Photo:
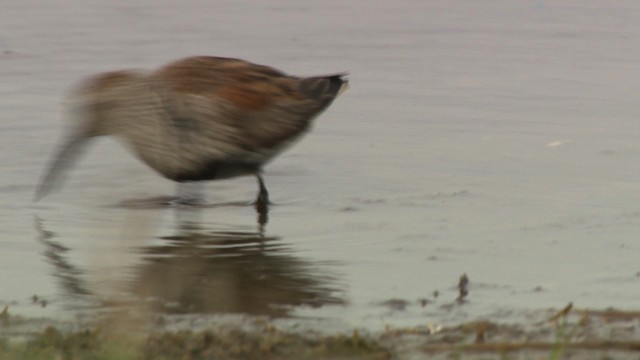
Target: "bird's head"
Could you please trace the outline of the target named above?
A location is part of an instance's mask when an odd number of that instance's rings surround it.
[[[117,112],[121,111],[134,97],[132,93],[141,83],[142,75],[132,71],[124,70],[100,74],[89,78],[79,84],[69,97],[67,101],[67,107],[74,122],[75,131],[79,136],[90,137],[109,135],[117,132]]]
[[[80,83],[78,87],[74,90],[65,103],[68,113],[72,120],[71,128],[65,139],[60,145],[50,162],[46,171],[36,191],[35,197],[36,201],[48,194],[62,180],[64,171],[70,167],[78,156],[83,150],[89,139],[100,136],[113,134],[117,132],[117,114],[131,94],[127,92],[139,82],[141,75],[132,71],[115,71],[101,74],[91,77]]]

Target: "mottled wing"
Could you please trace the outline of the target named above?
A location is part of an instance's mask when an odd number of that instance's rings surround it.
[[[177,180],[196,180],[216,177],[216,168],[227,163],[249,170],[256,169],[284,149],[308,128],[311,120],[329,105],[346,83],[342,74],[308,78],[291,77],[275,69],[235,59],[208,57],[196,57],[186,59],[169,65],[153,75],[158,84],[166,111],[171,120],[176,147],[173,152],[181,165],[176,176]]]

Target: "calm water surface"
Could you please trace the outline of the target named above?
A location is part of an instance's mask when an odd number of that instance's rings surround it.
[[[13,314],[65,317],[92,306],[136,306],[167,314],[247,314],[322,320],[348,326],[413,325],[454,322],[486,317],[510,319],[523,312],[562,306],[571,301],[578,307],[638,309],[640,294],[640,104],[637,100],[640,74],[640,2],[509,1],[444,3],[424,1],[332,1],[304,4],[297,1],[134,1],[126,2],[65,0],[66,5],[11,0],[0,3],[0,93],[2,100],[0,128],[0,307],[8,303]],[[181,57],[198,54],[241,57],[305,76],[350,70],[352,87],[320,118],[306,138],[267,167],[265,180],[275,203],[263,234],[258,228],[253,207],[232,205],[192,209],[125,205],[174,193],[174,186],[138,162],[111,138],[95,141],[58,191],[35,205],[32,200],[36,184],[65,127],[63,107],[64,94],[76,80],[95,72],[123,68],[152,68]],[[207,196],[209,203],[250,202],[257,192],[254,178],[208,183]],[[467,304],[450,306],[457,296],[456,281],[465,272],[471,281]]]

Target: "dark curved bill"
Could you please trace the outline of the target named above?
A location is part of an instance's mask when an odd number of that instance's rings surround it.
[[[62,182],[64,175],[64,171],[70,167],[81,152],[86,144],[88,139],[84,134],[74,132],[67,140],[57,151],[54,157],[49,164],[46,172],[44,176],[41,180],[38,186],[35,194],[34,201],[38,201],[44,197],[57,187]]]

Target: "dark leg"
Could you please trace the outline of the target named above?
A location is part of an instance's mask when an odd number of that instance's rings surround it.
[[[268,215],[269,195],[261,175],[260,173],[256,173],[255,175],[258,181],[259,189],[259,193],[256,199],[255,204],[255,208],[258,213],[258,223],[262,231],[268,220]]]

